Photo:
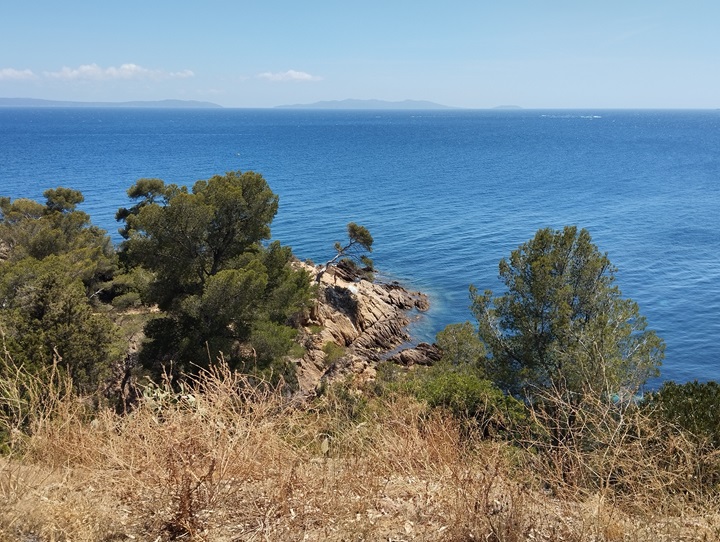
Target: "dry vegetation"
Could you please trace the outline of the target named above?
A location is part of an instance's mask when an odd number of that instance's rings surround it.
[[[0,541],[47,541],[196,540],[219,541],[266,540],[375,540],[522,541],[720,540],[720,518],[710,495],[693,481],[699,463],[710,461],[678,434],[673,441],[657,438],[651,423],[639,419],[629,426],[622,420],[637,415],[630,411],[585,418],[567,438],[544,450],[539,440],[520,447],[478,437],[469,425],[402,395],[365,396],[349,387],[335,387],[312,401],[294,402],[277,389],[258,385],[222,366],[203,374],[178,393],[163,385],[147,387],[144,399],[132,413],[121,415],[76,396],[56,370],[33,379],[18,368],[0,383],[6,448],[0,462]],[[547,427],[563,423],[558,416],[540,421]],[[592,438],[598,445],[586,447],[577,443]],[[576,417],[587,405],[574,405]],[[547,409],[545,414],[570,411]]]

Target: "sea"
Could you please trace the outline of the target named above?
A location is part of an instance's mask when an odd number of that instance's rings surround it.
[[[449,323],[472,321],[468,285],[503,293],[497,263],[542,228],[572,225],[587,229],[598,247],[618,269],[616,281],[624,296],[636,300],[649,325],[667,342],[661,380],[720,380],[720,110],[469,110],[377,111],[262,109],[0,108],[0,195],[39,199],[45,189],[63,186],[80,190],[86,198],[81,207],[119,243],[115,210],[130,203],[125,192],[139,178],[157,178],[184,186],[232,170],[261,172],[280,199],[280,209],[272,225],[273,238],[292,247],[297,257],[323,263],[333,255],[333,244],[346,238],[346,224],[352,221],[367,227],[375,239],[372,256],[383,280],[395,280],[430,295],[431,309],[415,316],[411,330],[415,341],[430,341]]]

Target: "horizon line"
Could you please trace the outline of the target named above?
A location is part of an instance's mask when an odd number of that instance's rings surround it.
[[[402,100],[358,99],[323,100],[304,104],[285,104],[262,106],[229,106],[202,100],[169,98],[154,100],[99,101],[59,100],[42,98],[8,97],[0,97],[0,108],[121,108],[166,109],[253,109],[310,110],[327,111],[331,110],[376,111],[486,111],[490,110],[510,112],[515,111],[570,110],[645,110],[670,111],[675,110],[720,111],[720,106],[591,106],[534,106],[530,107],[514,105],[476,106],[449,106],[427,100],[406,99]],[[343,102],[355,102],[359,103],[376,102],[388,105],[384,107],[342,107]],[[416,102],[434,105],[438,107],[391,107],[395,104],[402,104],[409,102]],[[2,103],[13,101],[40,102],[36,104],[24,104]],[[326,107],[320,104],[334,104]]]

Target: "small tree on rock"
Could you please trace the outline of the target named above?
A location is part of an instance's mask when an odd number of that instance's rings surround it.
[[[348,242],[344,245],[339,241],[335,243],[334,248],[336,252],[335,256],[326,263],[321,269],[316,279],[319,283],[323,274],[327,271],[330,266],[336,265],[341,261],[352,261],[353,263],[360,262],[371,271],[373,267],[373,261],[367,256],[366,252],[372,252],[373,238],[368,229],[351,221],[347,226]]]

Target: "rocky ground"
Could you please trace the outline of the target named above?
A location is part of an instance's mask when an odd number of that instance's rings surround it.
[[[320,382],[343,378],[350,374],[356,375],[359,381],[374,379],[377,362],[387,360],[406,365],[432,363],[440,358],[440,352],[436,346],[425,343],[413,345],[407,330],[412,318],[429,309],[428,297],[420,292],[409,291],[397,282],[386,283],[369,281],[361,278],[350,269],[342,266],[332,267],[325,271],[318,267],[300,263],[318,283],[318,302],[302,324],[303,335],[302,343],[308,353],[298,362],[298,376],[301,389],[306,392],[312,392]]]

